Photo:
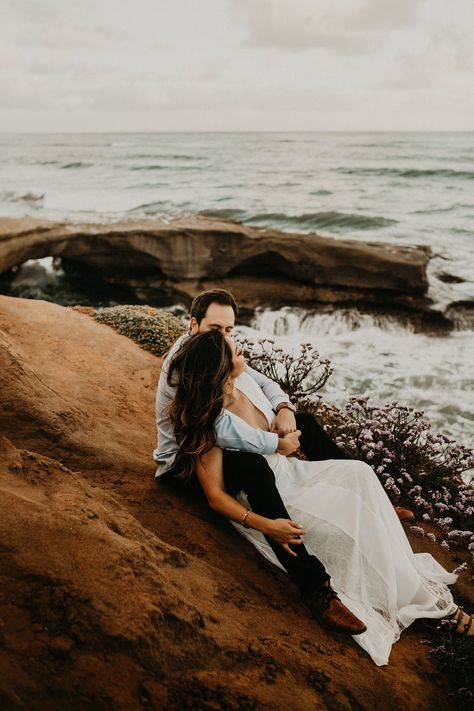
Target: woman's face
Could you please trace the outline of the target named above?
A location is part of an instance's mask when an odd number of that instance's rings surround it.
[[[246,369],[247,361],[243,354],[243,352],[241,348],[237,346],[233,339],[227,338],[232,351],[232,368],[230,374],[230,378],[236,378]]]

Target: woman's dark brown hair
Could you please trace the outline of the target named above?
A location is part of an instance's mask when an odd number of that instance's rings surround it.
[[[187,478],[194,472],[194,459],[208,452],[215,444],[214,424],[223,407],[224,397],[224,386],[231,373],[233,355],[230,345],[222,334],[216,330],[189,336],[171,360],[168,375],[168,384],[176,388],[175,397],[169,411],[178,445],[176,461],[182,471],[182,476]]]

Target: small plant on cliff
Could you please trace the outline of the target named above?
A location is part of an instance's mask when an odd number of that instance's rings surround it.
[[[185,332],[185,327],[182,321],[169,312],[144,305],[118,305],[118,306],[99,308],[94,310],[93,316],[97,321],[109,325],[121,334],[128,337],[147,350],[158,356],[162,356],[171,346],[179,336]]]
[[[440,671],[447,676],[452,691],[453,707],[461,711],[472,709],[474,700],[474,677],[472,671],[474,663],[474,639],[454,634],[448,622],[441,619],[440,624],[432,631],[430,640],[424,640],[423,643],[431,646],[429,651]]]
[[[263,339],[255,341],[245,339],[239,341],[248,360],[249,365],[279,384],[287,395],[295,402],[311,396],[324,386],[333,371],[328,359],[321,358],[319,352],[309,343],[301,343],[299,355],[289,354],[275,345],[274,341],[270,339]]]

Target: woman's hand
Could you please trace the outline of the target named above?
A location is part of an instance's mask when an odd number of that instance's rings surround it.
[[[297,545],[302,543],[301,537],[306,533],[301,526],[292,520],[279,518],[280,519],[268,519],[268,523],[264,532],[283,547],[290,555],[296,557],[297,555],[288,545]]]
[[[277,452],[285,456],[288,456],[292,454],[300,447],[299,438],[301,434],[301,430],[297,430],[294,432],[290,433],[283,437],[279,437],[278,444]]]

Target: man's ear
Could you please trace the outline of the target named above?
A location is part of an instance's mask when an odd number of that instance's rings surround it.
[[[199,325],[195,317],[193,317],[195,316],[191,317],[189,331],[191,335],[198,333]]]

